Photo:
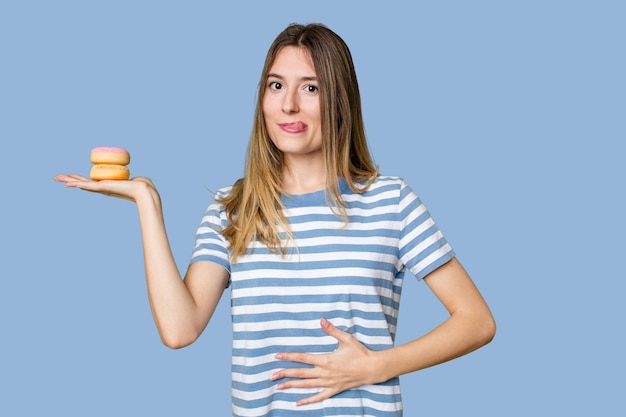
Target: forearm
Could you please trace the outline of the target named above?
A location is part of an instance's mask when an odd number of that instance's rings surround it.
[[[301,405],[321,401],[345,390],[367,384],[375,384],[384,382],[398,376],[444,362],[470,352],[488,342],[494,336],[495,326],[492,317],[485,304],[484,308],[468,310],[457,310],[449,319],[427,334],[409,343],[393,348],[381,351],[373,351],[368,349],[352,335],[338,329],[327,320],[322,319],[320,323],[323,330],[338,341],[338,347],[334,352],[327,354],[315,354],[296,352],[280,352],[275,357],[280,360],[312,365],[307,367],[287,367],[272,374],[272,380],[291,379],[282,381],[276,387],[281,390],[292,388],[323,388],[313,396],[297,401]]]
[[[159,196],[156,190],[147,186],[136,198],[141,227],[148,295],[154,320],[162,340],[166,345],[174,348],[184,346],[194,341],[202,330],[195,320],[196,305],[192,296],[186,286],[176,265],[168,240]]]
[[[495,332],[495,324],[490,313],[486,311],[479,314],[469,314],[459,313],[455,314],[433,330],[419,338],[405,344],[384,351],[376,352],[374,356],[377,379],[375,382],[382,382],[394,377],[430,367],[453,359],[471,352],[486,344],[492,339]]]

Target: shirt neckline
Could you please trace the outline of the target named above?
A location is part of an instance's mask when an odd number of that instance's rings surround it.
[[[281,194],[281,200],[285,207],[295,207],[309,205],[327,205],[326,194],[326,189],[316,191],[302,194]],[[340,192],[342,194],[346,193],[350,189],[346,180],[342,178],[338,180]]]

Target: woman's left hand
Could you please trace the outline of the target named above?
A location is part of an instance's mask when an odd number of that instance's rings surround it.
[[[298,388],[324,388],[320,392],[313,396],[298,401],[296,405],[304,405],[322,401],[344,391],[361,385],[379,382],[377,378],[373,358],[375,352],[368,349],[349,333],[339,330],[326,319],[321,319],[320,324],[323,330],[338,341],[338,347],[334,352],[326,354],[311,354],[294,352],[277,354],[276,359],[312,365],[312,368],[288,368],[275,372],[272,376],[272,381],[284,378],[297,378],[295,379],[279,383],[278,389]]]

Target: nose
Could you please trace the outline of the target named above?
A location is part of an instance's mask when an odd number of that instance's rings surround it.
[[[298,105],[298,98],[297,91],[289,91],[284,94],[283,99],[282,108],[283,112],[288,113],[294,113],[299,110]]]

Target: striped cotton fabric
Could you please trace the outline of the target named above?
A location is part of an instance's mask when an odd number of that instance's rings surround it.
[[[324,191],[301,195],[283,197],[286,215],[295,238],[295,243],[285,256],[274,254],[257,242],[250,243],[250,254],[239,258],[236,264],[229,263],[228,246],[219,231],[227,223],[223,207],[215,203],[208,207],[198,229],[191,262],[207,261],[217,263],[228,269],[231,275],[231,305],[233,336],[232,359],[232,403],[234,416],[362,416],[389,417],[402,415],[402,404],[398,377],[377,385],[366,385],[346,391],[320,403],[296,407],[295,402],[320,390],[314,389],[276,390],[279,381],[271,381],[270,376],[279,369],[303,365],[279,361],[273,356],[279,352],[294,351],[320,354],[332,352],[337,346],[337,341],[323,332],[318,321],[324,317],[341,329],[350,333],[368,348],[374,350],[389,349],[394,344],[401,291],[405,271],[409,270],[420,279],[453,257],[454,253],[418,197],[401,178],[380,176],[365,193],[353,193],[343,180],[340,185],[342,196],[347,205],[348,222],[337,216],[328,206]]]

